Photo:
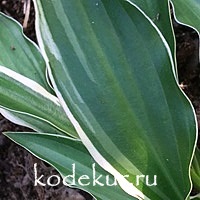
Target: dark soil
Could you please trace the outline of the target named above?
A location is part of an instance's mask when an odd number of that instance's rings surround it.
[[[195,30],[185,26],[179,25],[176,23],[174,23],[175,32],[177,45],[177,60],[179,81],[180,85],[184,91],[191,101],[195,109],[196,114],[198,123],[199,131],[200,129],[200,74],[199,53],[199,37]],[[200,149],[200,139],[199,139],[197,144]],[[200,131],[199,134],[200,136]]]
[[[7,139],[2,133],[6,131],[24,131],[28,129],[13,124],[7,120],[0,116],[0,191],[0,200],[67,200],[90,200],[93,198],[86,193],[76,189],[70,189],[64,186],[50,187],[34,187],[33,179],[34,181],[33,167],[34,163],[38,163],[38,174],[44,174],[46,178],[52,174],[58,174],[55,170],[47,164],[36,158],[19,146]],[[174,23],[177,43],[177,57],[179,76],[179,81],[183,89],[191,100],[195,108],[199,126],[200,128],[200,92],[199,88],[200,84],[200,68],[198,62],[198,35],[194,30]],[[0,11],[1,11],[15,18],[22,24],[24,23],[24,13],[23,11],[26,0],[0,0]],[[34,26],[34,13],[33,6],[31,6],[29,21],[24,31],[32,40],[36,41]],[[198,142],[198,146],[200,147],[200,142]]]
[[[51,167],[47,164],[36,158],[31,154],[27,151],[22,148],[9,140],[1,134],[0,137],[0,150],[1,148],[0,157],[0,200],[84,200],[88,200],[92,198],[90,196],[83,192],[82,193],[78,190],[74,190],[61,185],[54,187],[50,187],[46,186],[44,187],[38,186],[34,187],[34,171],[33,169],[34,163],[37,163],[38,178],[43,174],[46,179],[43,179],[42,182],[46,182],[47,178],[52,175],[58,175],[58,173]],[[25,131],[29,129],[23,127],[17,126],[11,123],[7,120],[0,116],[0,132],[7,131],[7,130],[14,131]]]

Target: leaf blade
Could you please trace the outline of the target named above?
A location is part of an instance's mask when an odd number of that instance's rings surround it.
[[[200,29],[200,25],[199,24],[200,18],[199,14],[200,10],[200,2],[197,0],[193,0],[187,1],[189,0],[184,1],[176,0],[177,1],[171,0],[172,4],[173,3],[175,10],[175,15],[180,22],[195,28],[199,33]]]
[[[5,134],[5,135],[29,151],[36,156],[52,165],[56,169],[58,170],[60,174],[64,177],[72,173],[72,164],[75,163],[76,177],[79,177],[83,175],[88,175],[93,180],[93,169],[95,169],[91,166],[95,163],[91,156],[88,153],[85,147],[81,143],[80,141],[73,140],[69,138],[56,135],[51,135],[39,133],[40,134],[28,133],[13,133],[9,132]],[[117,200],[125,199],[129,200],[134,199],[122,191],[119,186],[107,187],[105,188],[97,184],[96,186],[92,186],[92,182],[89,186],[81,186],[78,182],[78,178],[76,178],[76,188],[79,184],[79,187],[92,193],[99,199],[109,200],[113,198]],[[96,164],[95,171],[98,174],[95,176],[103,175],[103,181],[100,180],[100,182],[105,183],[106,181],[106,172],[104,171]],[[110,182],[114,182],[112,177],[110,177]]]
[[[6,66],[10,69],[35,81],[41,85],[46,89],[51,92],[52,91],[47,83],[45,75],[46,71],[46,65],[42,56],[39,49],[36,44],[29,40],[23,33],[22,26],[18,22],[0,12],[0,25],[1,27],[0,32],[0,36],[1,40],[0,41],[0,65]]]
[[[172,53],[165,39],[154,24],[135,7],[124,1],[99,1],[97,6],[95,2],[87,1],[66,2],[61,1],[55,5],[55,2],[42,0],[34,3],[38,6],[41,26],[37,36],[42,39],[40,45],[43,51],[46,51],[51,65],[49,72],[61,103],[80,136],[83,142],[99,164],[102,158],[106,158],[100,165],[113,174],[117,173],[112,167],[116,168],[121,174],[128,173],[133,175],[140,173],[154,174],[159,170],[160,182],[158,187],[152,188],[146,187],[144,183],[139,189],[153,199],[185,199],[191,188],[189,173],[189,167],[194,148],[196,137],[196,124],[192,107],[180,90],[174,77]],[[57,30],[53,29],[53,24],[57,24]],[[168,143],[173,150],[169,151]],[[187,150],[183,154],[182,147]],[[174,162],[177,167],[173,168]],[[184,134],[184,141],[181,135]]]
[[[0,92],[1,96],[0,101],[0,107],[21,113],[21,114],[25,114],[24,116],[28,115],[36,118],[40,118],[44,120],[57,129],[65,133],[76,137],[77,135],[73,127],[67,118],[61,107],[57,98],[49,93],[42,87],[37,83],[7,68],[0,66]]]

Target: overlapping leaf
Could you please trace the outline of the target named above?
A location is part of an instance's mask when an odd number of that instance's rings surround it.
[[[74,136],[77,136],[76,132],[67,118],[61,107],[57,98],[49,93],[42,87],[37,83],[7,68],[0,66],[0,92],[1,96],[0,101],[0,107],[10,110],[14,115],[18,113],[25,114],[24,117],[33,117],[41,120],[40,125],[42,121],[47,122],[53,126],[58,129],[58,132],[62,132],[61,131]],[[30,120],[29,118],[29,123],[31,123]]]
[[[22,113],[18,111],[16,111],[0,108],[0,112],[4,117],[8,119],[12,122],[19,125],[31,128],[31,129],[37,131],[35,132],[40,132],[42,131],[50,133],[64,134],[66,134],[65,132],[59,129],[58,129],[53,125],[47,121],[43,119],[27,113]]]
[[[0,64],[7,67],[0,66],[0,83],[0,94],[1,96],[0,101],[1,113],[13,122],[22,125],[29,127],[37,131],[44,131],[52,133],[68,133],[71,135],[77,136],[76,132],[67,118],[56,97],[50,94],[52,90],[47,83],[45,75],[46,65],[44,60],[38,48],[35,44],[24,37],[21,26],[3,14],[0,14]],[[38,93],[41,89],[44,94],[49,97],[49,99]],[[29,81],[30,83],[35,86],[35,91],[31,90]],[[15,78],[19,75],[18,82]],[[3,71],[7,70],[7,76]]]
[[[200,151],[197,147],[195,153],[193,160],[191,172],[192,177],[192,181],[195,189],[196,188],[200,193]]]
[[[141,11],[145,13],[148,18],[157,26],[165,38],[170,47],[172,55],[174,56],[174,63],[175,63],[174,67],[174,71],[177,78],[178,80],[178,75],[176,62],[175,43],[175,38],[173,29],[172,24],[170,6],[170,4],[168,0],[150,0],[152,1],[146,0],[128,0],[138,6],[141,10]]]
[[[200,200],[200,193],[196,195],[191,197],[190,199],[193,200]]]
[[[45,56],[45,50],[50,62],[51,68],[49,72],[57,94],[68,116],[75,127],[82,141],[93,157],[105,170],[117,176],[122,188],[132,196],[142,195],[134,191],[134,187],[128,188],[125,181],[118,174],[131,174],[127,181],[134,183],[135,176],[140,174],[151,175],[157,175],[158,186],[149,187],[142,181],[138,187],[148,198],[155,200],[159,199],[168,200],[174,199],[181,200],[185,199],[191,188],[189,177],[189,167],[196,136],[196,129],[193,111],[190,104],[178,87],[172,70],[173,66],[173,61],[170,49],[164,37],[152,23],[135,7],[128,2],[120,0],[110,1],[104,0],[92,1],[88,0],[66,1],[41,0],[34,1],[37,6],[37,16],[39,20],[37,34],[42,51]]]
[[[183,23],[193,27],[198,31],[200,31],[200,14],[199,16],[200,10],[200,1],[198,0],[183,0],[185,1],[179,0],[171,0],[175,8],[175,14],[178,20],[179,21]]]
[[[46,67],[44,60],[37,46],[32,42],[25,37],[22,32],[22,27],[15,21],[0,13],[0,65],[5,66],[10,69],[33,80],[50,92],[51,90],[47,83],[45,75]]]
[[[137,5],[156,25],[162,33],[169,45],[171,50],[172,54],[174,54],[174,48],[175,44],[173,31],[171,19],[171,14],[169,8],[169,1],[167,0],[150,0],[152,1],[146,0],[131,0],[129,1]]]
[[[134,200],[134,198],[128,195],[118,186],[112,184],[115,183],[114,178],[99,167],[94,161],[86,149],[80,141],[73,140],[69,138],[56,135],[39,134],[27,133],[6,133],[6,136],[13,140],[22,146],[41,159],[45,160],[59,171],[63,178],[66,176],[73,174],[73,164],[75,164],[75,187],[81,188],[90,192],[97,198],[101,200],[112,200],[110,199],[120,200],[124,199],[129,200]],[[90,178],[81,181],[81,182],[77,180],[84,175]],[[73,183],[69,182],[67,183],[71,185]],[[97,183],[93,181],[98,180]],[[38,178],[40,175],[38,173]],[[107,186],[109,185],[114,185],[112,186]]]

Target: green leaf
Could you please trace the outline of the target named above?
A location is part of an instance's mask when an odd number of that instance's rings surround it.
[[[178,81],[178,79],[177,64],[175,50],[175,45],[176,45],[175,41],[175,37],[173,28],[172,24],[170,6],[169,1],[151,0],[153,1],[145,0],[143,1],[139,0],[127,0],[139,7],[144,14],[157,26],[165,38],[171,50],[172,54],[174,58],[174,66],[175,75]]]
[[[152,1],[146,0],[128,0],[131,2],[135,4],[152,20],[162,33],[169,45],[172,53],[174,56],[175,42],[174,35],[172,26],[170,9],[169,6],[169,1],[151,0]]]
[[[152,1],[146,0],[127,0],[139,7],[140,10],[141,8],[141,11],[145,13],[145,14],[159,29],[165,38],[167,43],[168,43],[171,50],[172,54],[174,57],[174,64],[175,62],[174,68],[177,79],[178,80],[177,64],[176,60],[175,47],[175,38],[173,29],[172,24],[171,17],[170,6],[169,1],[151,0]]]
[[[27,133],[10,133],[5,133],[6,136],[26,149],[36,156],[52,165],[61,174],[63,178],[68,175],[73,175],[73,164],[75,164],[75,187],[81,188],[93,194],[97,199],[108,200],[114,199],[117,200],[131,200],[136,199],[123,192],[119,186],[110,186],[106,187],[106,176],[109,177],[109,184],[114,183],[114,178],[108,174],[102,168],[98,166],[89,154],[85,147],[84,147],[80,141],[72,140],[71,138],[63,137],[56,135],[39,134]],[[83,175],[87,175],[89,178],[90,184],[84,186],[77,181]],[[98,184],[94,185],[93,180],[101,175],[99,182],[103,184],[105,186],[101,186]],[[82,183],[87,182],[88,184],[88,180],[83,180]],[[73,183],[67,182],[71,185]],[[96,174],[94,177],[94,172]],[[40,175],[38,173],[38,178]]]
[[[194,196],[190,197],[191,200],[200,200],[200,193]]]
[[[193,27],[199,32],[200,30],[200,14],[199,16],[200,10],[200,1],[198,0],[183,0],[185,1],[179,0],[171,0],[173,4],[175,9],[174,8],[175,15],[177,18],[179,22],[186,24]]]
[[[45,70],[46,66],[43,58],[37,46],[31,41],[23,35],[22,31],[22,27],[14,20],[9,17],[5,16],[4,14],[0,13],[0,28],[1,26],[0,33],[0,65],[7,65],[11,69],[37,82],[49,91],[53,91],[49,87],[46,81],[45,74]],[[42,131],[40,130],[56,133],[54,132],[63,133],[52,126],[48,123],[43,120],[33,116],[31,116],[25,113],[20,113],[15,111],[11,111],[5,110],[1,108],[1,113],[11,121],[18,124],[31,128],[37,131]]]
[[[100,0],[96,1],[86,0],[67,1],[39,0],[34,2],[36,7],[37,35],[41,50],[50,63],[49,74],[57,95],[70,120],[75,127],[83,143],[98,164],[110,173],[117,177],[121,187],[130,195],[153,200],[169,200],[173,199],[180,200],[186,199],[190,191],[191,187],[189,172],[190,163],[196,138],[196,124],[192,107],[190,103],[178,87],[174,74],[173,58],[169,47],[165,39],[154,24],[133,5],[123,0]],[[157,186],[148,187],[144,181],[137,187],[142,193],[138,192],[134,186],[128,185],[127,180],[135,185],[134,181],[135,175],[157,175]],[[126,180],[119,175],[130,174]]]
[[[53,125],[47,121],[43,119],[33,115],[27,114],[29,113],[24,113],[17,111],[10,110],[6,109],[0,108],[0,113],[6,118],[10,121],[16,124],[30,128],[38,132],[44,132],[62,134],[60,135],[67,134],[60,130],[58,129]]]
[[[200,193],[200,149],[199,151],[198,147],[196,147],[196,150],[194,155],[192,164],[191,171],[192,181],[195,189],[196,188]]]
[[[0,13],[0,65],[5,66],[14,71],[31,79],[39,84],[45,88],[46,90],[51,91],[50,87],[47,83],[45,75],[46,65],[44,60],[36,44],[35,44],[23,35],[21,26],[18,22],[11,18],[4,15],[4,14]]]
[[[44,121],[48,123],[55,128],[58,129],[58,133],[61,132],[68,134],[77,138],[77,134],[73,127],[66,116],[66,115],[59,103],[58,99],[47,91],[41,86],[37,83],[32,80],[17,73],[5,67],[0,66],[0,107],[8,110],[12,112],[11,114],[18,115],[18,117],[20,113],[25,115],[21,119],[28,117],[25,121],[28,120],[30,124],[31,122],[30,120],[37,120],[38,126]],[[50,130],[43,127],[40,128],[43,130]],[[39,119],[42,122],[38,122]]]

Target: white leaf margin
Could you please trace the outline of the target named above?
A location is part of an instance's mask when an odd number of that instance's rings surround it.
[[[79,136],[82,142],[88,150],[92,156],[95,161],[105,170],[112,174],[118,181],[119,184],[124,191],[130,195],[139,199],[140,200],[151,200],[147,197],[131,183],[125,179],[123,175],[118,172],[98,151],[94,146],[85,133],[69,109],[56,85],[55,81],[53,77],[49,63],[49,60],[45,51],[44,45],[39,26],[39,7],[42,5],[39,5],[39,1],[33,0],[35,9],[35,14],[36,18],[35,19],[36,33],[38,41],[39,46],[44,57],[47,65],[47,70],[54,89],[57,96],[60,101],[61,105],[66,113],[69,119],[73,125]],[[57,52],[55,52],[55,55],[58,55]]]
[[[174,15],[174,19],[177,23],[181,25],[186,26],[194,30],[195,30],[199,37],[199,63],[200,61],[200,32],[194,27],[178,20],[176,16],[176,10],[172,0],[170,0],[170,1]],[[190,166],[193,164],[192,163],[192,162],[195,152],[195,147],[197,146],[198,136],[198,122],[196,114],[193,106],[190,100],[189,99],[182,90],[181,88],[180,88],[183,93],[186,97],[190,103],[193,109],[194,114],[196,123],[196,138],[195,145],[194,147],[192,156],[190,162]],[[189,198],[189,196],[192,190],[192,186],[191,171],[191,167],[189,168],[189,175],[190,179],[191,187],[190,193],[188,195],[185,200],[188,198]]]
[[[21,31],[21,33],[25,39],[29,42],[41,53],[40,49],[37,44],[24,34],[22,25],[15,19],[12,17],[7,15],[2,12],[0,12],[1,15],[11,20],[12,21],[13,21],[20,27]],[[45,78],[47,82],[49,87],[53,90],[53,88],[50,82],[48,77],[48,73],[46,69],[45,74]]]
[[[41,85],[34,81],[14,71],[8,68],[1,65],[0,66],[0,73],[2,73],[21,83],[29,88],[35,92],[39,94],[53,102],[58,106],[60,106],[58,98],[51,94],[41,86]]]
[[[50,93],[38,83],[20,74],[4,66],[0,65],[0,73],[1,73],[24,85],[26,87],[31,88],[29,89],[37,93],[47,99],[51,102],[55,104],[55,106],[61,107],[60,103],[58,98]],[[47,123],[53,127],[70,136],[74,138],[74,136],[64,130],[48,120],[35,115],[29,113],[16,110],[8,108],[4,106],[0,105],[0,112],[3,116],[11,121],[16,124],[28,127],[38,132],[39,130],[39,132],[42,130],[40,130],[34,126],[20,118],[14,115],[14,113],[17,113],[29,116],[44,122]]]
[[[91,155],[96,162],[105,170],[114,176],[117,180],[122,189],[128,194],[135,197],[139,200],[151,200],[146,196],[131,183],[125,179],[123,175],[118,172],[100,153],[89,139],[86,134],[83,130],[78,122],[73,115],[66,103],[56,84],[49,64],[49,60],[45,50],[45,47],[43,42],[42,35],[40,29],[40,23],[39,19],[40,17],[44,18],[44,16],[39,16],[39,8],[42,7],[39,1],[33,0],[35,12],[35,24],[36,34],[40,50],[45,60],[47,68],[47,71],[56,94],[59,100],[61,105],[66,113],[70,121],[73,125],[79,136],[82,142],[88,150]],[[193,151],[188,170],[190,182],[191,187],[189,192],[185,199],[186,200],[189,196],[192,189],[192,182],[190,172],[190,168],[194,154],[197,142],[198,136],[198,128],[197,117],[193,106],[190,100],[179,86],[179,85],[176,73],[176,67],[174,63],[173,57],[168,43],[158,28],[153,22],[145,13],[144,11],[140,9],[137,5],[129,0],[123,0],[129,3],[141,12],[150,23],[155,29],[162,40],[168,53],[169,58],[172,66],[173,75],[177,85],[182,93],[189,103],[193,111],[195,120],[196,130],[196,135],[195,144],[193,148]],[[59,57],[59,53],[57,48],[55,45],[55,56]],[[42,24],[46,27],[46,31],[48,31],[48,24]]]
[[[195,30],[199,37],[199,63],[200,61],[200,32],[194,27],[190,25],[189,25],[186,23],[179,21],[176,16],[176,10],[172,0],[170,0],[171,6],[172,4],[172,9],[174,14],[174,18],[177,23],[181,25],[186,26],[194,30]]]

